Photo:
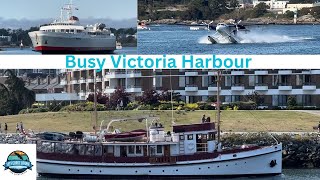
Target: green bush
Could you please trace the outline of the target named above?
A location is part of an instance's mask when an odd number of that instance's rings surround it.
[[[19,114],[23,114],[36,113],[48,112],[50,110],[47,108],[30,108],[28,109],[22,109],[19,113]]]
[[[94,103],[92,102],[81,102],[83,103],[79,103],[66,106],[60,109],[62,110],[59,111],[94,111]],[[97,104],[97,111],[105,111],[106,109],[106,107],[105,106],[101,104]]]
[[[128,103],[127,107],[125,107],[125,110],[133,110],[138,108],[139,107],[139,103],[136,101]]]
[[[199,110],[199,105],[196,103],[187,103],[186,105],[185,103],[184,109],[187,110]]]

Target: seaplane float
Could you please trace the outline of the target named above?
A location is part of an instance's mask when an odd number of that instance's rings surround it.
[[[242,31],[246,33],[250,31],[244,27],[246,26],[240,24],[241,22],[241,20],[240,19],[237,23],[235,20],[233,20],[229,23],[218,23],[216,27],[216,33],[212,36],[208,36],[208,40],[213,44],[217,44],[218,43],[227,41],[227,43],[240,43],[242,40],[243,39],[238,36],[238,32]]]

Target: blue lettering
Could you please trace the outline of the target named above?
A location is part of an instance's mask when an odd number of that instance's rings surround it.
[[[233,65],[233,60],[231,58],[227,58],[224,60],[224,64],[225,68],[231,68]],[[229,61],[229,66],[228,64]]]
[[[252,58],[246,58],[246,68],[249,68],[249,62],[252,61]]]
[[[101,63],[98,57],[97,60],[97,61],[99,68],[97,71],[97,72],[101,72],[105,63],[106,59],[107,58],[103,58],[102,62]]]
[[[177,68],[176,64],[176,60],[174,58],[170,58],[169,60],[168,58],[168,67],[171,68]]]
[[[74,68],[76,65],[75,61],[75,57],[73,56],[68,55],[67,57],[66,55],[66,66],[67,70],[69,68]]]
[[[137,67],[136,66],[134,63],[132,66],[131,62],[134,61],[135,63],[136,59],[134,58],[130,58],[128,61],[128,67],[133,68]]]
[[[119,55],[117,61],[116,61],[114,56],[112,54],[111,58],[114,68],[119,68],[120,63],[121,59],[121,55]]]
[[[95,68],[95,65],[96,67],[94,60],[95,62],[95,58],[92,58],[88,59],[88,65],[89,63],[88,68]],[[86,59],[83,60],[86,61]]]
[[[145,61],[145,67],[148,68],[153,68],[154,64],[154,63],[153,59],[149,58],[148,57]],[[147,63],[150,62],[150,65]]]
[[[193,68],[193,57],[194,56],[190,55],[190,59],[186,59],[186,57],[184,54],[183,57],[182,62],[183,60],[182,64],[183,62],[182,67],[182,68],[186,68],[186,63],[190,63],[190,66],[187,68]]]
[[[196,59],[196,65],[195,63],[196,68],[200,68],[198,69],[202,68],[200,69],[204,68],[203,59],[199,58]]]
[[[216,58],[215,54],[214,56],[213,54],[213,68],[221,68],[222,64],[222,60],[220,58]]]

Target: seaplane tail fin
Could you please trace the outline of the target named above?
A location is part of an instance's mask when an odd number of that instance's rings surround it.
[[[213,44],[217,44],[218,43],[216,39],[214,37],[210,36],[208,36],[208,40]]]

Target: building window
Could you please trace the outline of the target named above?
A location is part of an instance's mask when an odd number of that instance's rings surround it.
[[[142,146],[136,146],[136,154],[142,154]]]
[[[128,154],[134,154],[134,152],[135,146],[131,146],[133,145],[129,146],[128,147]]]
[[[287,102],[288,96],[286,95],[279,95],[278,98],[278,105],[281,106],[287,106]]]
[[[193,140],[193,134],[191,134],[187,136],[188,138],[188,140]]]
[[[157,154],[162,154],[162,145],[157,145]]]
[[[302,99],[303,97],[303,106],[312,106],[312,104],[311,97],[312,99],[311,95],[303,95]]]

